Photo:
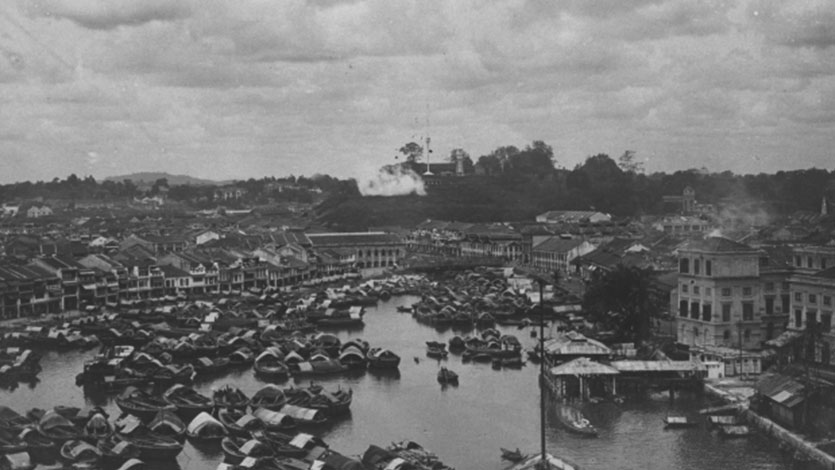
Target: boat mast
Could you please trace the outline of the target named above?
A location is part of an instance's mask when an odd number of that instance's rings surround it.
[[[545,423],[546,413],[545,395],[544,384],[545,379],[544,370],[545,359],[544,340],[544,297],[543,293],[544,279],[538,279],[539,288],[540,318],[540,335],[539,339],[540,347],[540,366],[539,377],[540,399],[540,426],[541,448],[541,454],[540,469],[547,469],[550,467],[546,455]]]

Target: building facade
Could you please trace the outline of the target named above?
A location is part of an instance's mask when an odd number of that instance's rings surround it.
[[[678,342],[694,348],[719,346],[746,349],[757,349],[766,338],[763,323],[764,312],[760,282],[760,261],[766,254],[752,247],[723,238],[715,237],[686,243],[679,251],[679,271],[678,310],[676,320]]]

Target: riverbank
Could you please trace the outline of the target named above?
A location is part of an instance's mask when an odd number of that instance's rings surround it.
[[[795,452],[795,456],[814,462],[822,469],[835,470],[835,456],[828,453],[818,448],[816,443],[806,439],[801,435],[782,426],[766,417],[760,415],[750,409],[748,405],[750,398],[755,394],[751,383],[732,378],[713,382],[705,382],[704,387],[706,393],[727,403],[736,405],[740,416],[748,425],[752,426],[768,436],[779,441],[782,447]]]

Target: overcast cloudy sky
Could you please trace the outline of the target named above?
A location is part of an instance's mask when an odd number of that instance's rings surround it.
[[[652,172],[704,167],[713,171],[756,172],[835,165],[835,2],[828,0],[793,1],[625,0],[320,0],[11,0],[0,2],[0,182],[62,178],[72,173],[97,177],[153,170],[217,179],[325,173],[340,177],[359,176],[393,161],[399,147],[428,133],[437,158],[460,146],[476,158],[501,145],[522,145],[541,139],[554,147],[558,165],[569,168],[601,151],[615,157],[631,148]]]

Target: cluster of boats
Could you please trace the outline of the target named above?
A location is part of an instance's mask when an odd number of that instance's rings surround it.
[[[31,382],[37,379],[37,375],[41,371],[40,360],[40,355],[29,349],[25,349],[18,347],[7,347],[0,350],[0,386],[12,388],[16,386],[18,382]]]
[[[324,424],[349,411],[353,393],[350,389],[326,390],[320,386],[280,388],[271,383],[250,397],[230,384],[214,390],[211,398],[181,384],[175,384],[159,396],[131,386],[115,399],[122,414],[113,421],[102,408],[84,409],[60,406],[50,410],[33,409],[22,415],[7,407],[0,406],[0,454],[18,454],[27,453],[28,457],[16,456],[16,462],[47,463],[57,460],[70,464],[99,464],[108,468],[117,468],[135,460],[143,462],[171,460],[178,456],[186,439],[198,444],[217,442],[231,460],[239,462],[247,457],[284,456],[300,457],[307,454],[293,444],[293,437],[299,428]],[[258,445],[247,442],[258,439]],[[25,464],[17,468],[32,468]],[[307,440],[316,441],[311,435]]]
[[[333,374],[354,370],[375,369],[397,369],[401,357],[387,349],[373,348],[365,341],[357,339],[343,343],[334,335],[322,332],[308,336],[298,332],[289,333],[272,324],[260,329],[238,329],[217,334],[208,333],[194,333],[175,341],[163,337],[152,340],[139,347],[123,344],[102,347],[100,353],[84,364],[84,369],[76,378],[77,385],[94,386],[104,390],[122,390],[125,386],[153,384],[164,386],[174,383],[189,383],[202,377],[216,378],[227,372],[252,367],[257,378],[267,382],[283,381],[289,378]]]
[[[485,362],[492,363],[494,368],[511,367],[522,367],[525,361],[522,355],[522,345],[514,335],[503,335],[495,329],[489,328],[481,331],[477,336],[453,336],[448,343],[448,348],[451,353],[461,354],[462,361]]]
[[[526,326],[531,323],[530,316],[540,317],[536,307],[522,291],[513,287],[502,273],[486,270],[461,273],[451,279],[445,280],[444,284],[432,283],[425,285],[421,292],[421,300],[413,305],[398,310],[402,312],[410,313],[417,321],[440,328],[452,327],[465,328],[479,327],[484,328],[492,327],[496,324]]]

